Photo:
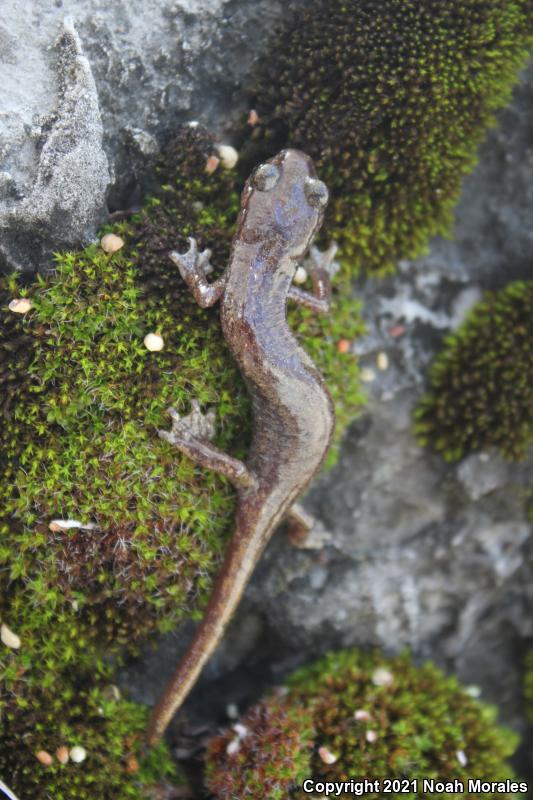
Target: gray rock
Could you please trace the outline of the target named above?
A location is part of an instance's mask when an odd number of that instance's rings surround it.
[[[257,570],[231,630],[256,616],[252,650],[248,638],[231,635],[221,646],[185,711],[192,715],[207,695],[213,703],[222,685],[226,700],[248,701],[260,693],[265,670],[273,682],[297,664],[311,660],[328,648],[352,645],[377,646],[391,652],[410,647],[418,659],[430,657],[467,683],[480,687],[482,696],[499,704],[504,720],[523,730],[520,659],[527,639],[533,635],[532,537],[525,510],[524,491],[532,488],[533,455],[523,464],[508,464],[493,454],[472,455],[457,465],[447,465],[436,455],[418,447],[412,433],[412,410],[423,392],[427,369],[446,333],[458,325],[481,291],[531,274],[532,254],[533,160],[529,149],[533,124],[533,65],[481,150],[479,166],[466,182],[457,211],[454,240],[435,240],[427,257],[400,264],[397,274],[384,281],[363,281],[359,288],[369,332],[356,346],[364,366],[373,371],[374,380],[367,384],[371,402],[346,435],[338,466],[318,480],[305,502],[321,521],[320,549],[293,549],[281,531],[275,536]],[[144,699],[154,699],[152,678],[143,661],[126,674],[129,686],[142,682]],[[175,662],[174,654],[157,662],[157,688],[161,686]],[[231,678],[226,670],[229,648],[240,665]],[[380,371],[375,360],[382,351],[388,355],[388,368]],[[243,688],[243,677],[251,672],[259,678]],[[212,682],[214,676],[226,676],[226,683]]]
[[[52,245],[60,239],[65,247],[88,241],[93,237],[96,226],[104,220],[105,196],[110,177],[108,162],[102,146],[103,131],[94,79],[88,61],[83,55],[80,40],[71,22],[65,20],[49,54],[50,68],[56,79],[55,95],[56,103],[52,112],[33,117],[31,127],[24,126],[23,136],[18,140],[20,149],[11,152],[2,141],[2,151],[5,170],[3,174],[3,193],[0,197],[0,255],[11,266],[25,271],[48,256]]]
[[[53,250],[76,247],[94,239],[98,225],[104,220],[108,195],[111,207],[122,208],[128,205],[135,185],[144,181],[160,145],[180,123],[195,118],[218,130],[221,138],[230,116],[242,110],[242,94],[238,90],[260,45],[277,18],[304,0],[134,0],[109,3],[98,0],[58,0],[54,2],[3,0],[0,27],[0,69],[2,77],[2,103],[0,117],[0,269],[49,269]]]

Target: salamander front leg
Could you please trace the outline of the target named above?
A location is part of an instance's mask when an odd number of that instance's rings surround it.
[[[251,473],[243,462],[230,456],[212,444],[211,440],[215,434],[215,415],[213,410],[209,411],[204,415],[201,411],[198,401],[192,400],[192,409],[189,415],[181,417],[175,409],[171,407],[168,411],[172,420],[172,427],[170,431],[158,430],[160,437],[176,447],[196,463],[227,477],[237,489],[246,489],[255,488],[257,484],[255,476]]]
[[[207,249],[199,253],[197,242],[193,237],[189,237],[190,250],[183,254],[173,251],[168,255],[178,268],[183,279],[188,286],[196,301],[203,309],[212,306],[222,297],[226,283],[226,275],[224,274],[211,284],[207,281],[206,276],[212,269],[210,262],[211,251]]]
[[[292,285],[287,296],[298,304],[318,313],[329,312],[331,300],[331,278],[339,268],[334,260],[337,250],[337,244],[333,242],[326,251],[320,252],[314,245],[310,249],[306,267],[311,277],[313,289],[311,293]]]

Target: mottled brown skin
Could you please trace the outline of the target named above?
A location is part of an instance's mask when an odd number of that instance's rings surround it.
[[[287,149],[255,170],[243,190],[240,216],[227,270],[221,278],[209,285],[205,276],[210,252],[198,253],[194,239],[188,254],[170,254],[199,304],[206,307],[221,299],[221,319],[224,336],[244,377],[253,402],[253,439],[245,463],[233,458],[211,445],[212,417],[202,415],[196,403],[190,416],[182,419],[172,408],[173,429],[159,434],[202,465],[227,476],[236,485],[238,496],[234,534],[230,543],[208,607],[191,644],[155,708],[148,730],[148,744],[156,742],[189,692],[202,669],[220,641],[267,541],[286,515],[301,529],[309,526],[304,512],[292,505],[318,471],[328,449],[334,425],[334,413],[331,398],[315,365],[297,342],[287,324],[286,307],[288,298],[319,312],[328,311],[331,289],[327,263],[321,263],[315,252],[311,270],[312,294],[291,285],[297,268],[321,224],[328,193],[324,184],[317,179],[311,159],[302,152]]]

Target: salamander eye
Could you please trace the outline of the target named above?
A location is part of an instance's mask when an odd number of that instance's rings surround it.
[[[319,209],[323,209],[328,202],[329,194],[327,187],[321,180],[314,178],[306,178],[304,185],[304,189],[307,200],[312,207]]]
[[[253,183],[254,187],[261,191],[268,191],[274,187],[278,181],[281,173],[279,168],[273,164],[267,163],[258,167],[253,176]]]

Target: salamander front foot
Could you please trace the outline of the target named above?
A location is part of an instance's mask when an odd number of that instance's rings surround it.
[[[195,300],[201,307],[206,308],[211,306],[219,300],[224,290],[227,278],[223,275],[210,285],[207,280],[206,275],[214,269],[210,263],[211,251],[207,249],[200,252],[196,241],[193,237],[189,237],[189,250],[183,254],[173,251],[168,255],[178,268],[182,278],[189,288]]]

